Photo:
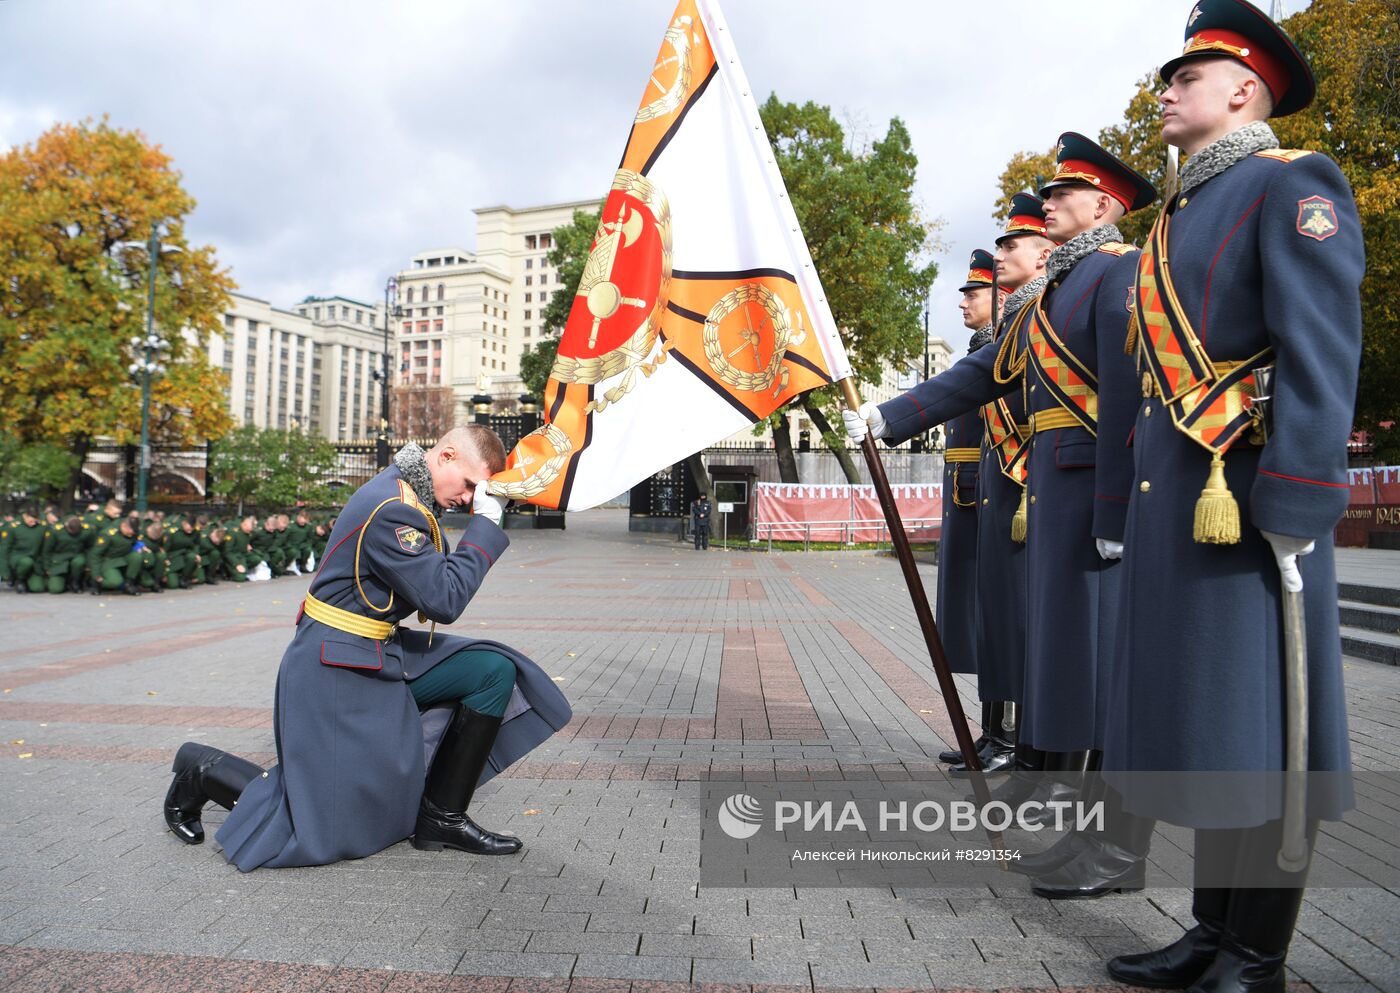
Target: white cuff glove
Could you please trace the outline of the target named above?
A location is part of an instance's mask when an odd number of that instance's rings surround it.
[[[487,482],[483,481],[476,486],[471,506],[473,515],[483,516],[499,527],[502,522],[506,501],[487,492]]]
[[[848,436],[854,444],[859,445],[863,443],[867,430],[873,439],[878,440],[887,436],[889,432],[888,425],[878,406],[872,402],[864,402],[858,412],[843,408],[842,414]]]
[[[1124,546],[1122,542],[1099,538],[1096,541],[1097,550],[1101,558],[1106,561],[1120,560],[1123,554]]]
[[[1280,573],[1283,586],[1286,591],[1295,593],[1303,591],[1303,583],[1297,560],[1299,556],[1310,554],[1316,548],[1313,540],[1284,535],[1266,531],[1261,531],[1262,536],[1270,543]]]

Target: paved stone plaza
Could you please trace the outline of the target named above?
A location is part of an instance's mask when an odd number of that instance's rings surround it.
[[[272,757],[271,702],[274,677],[307,578],[115,598],[0,594],[0,733],[0,989],[22,991],[553,991],[559,993],[709,990],[1106,987],[1105,957],[1172,941],[1189,919],[1189,892],[1169,887],[1088,902],[1053,903],[1033,897],[1021,876],[982,889],[708,889],[698,885],[702,822],[697,801],[710,779],[907,778],[936,771],[933,756],[953,740],[896,562],[878,553],[697,552],[665,535],[629,535],[624,510],[571,515],[567,532],[511,532],[515,542],[453,632],[503,640],[533,655],[569,694],[577,717],[565,731],[483,790],[472,810],[485,825],[524,837],[521,856],[495,859],[415,851],[406,842],[367,859],[325,867],[237,873],[211,843],[189,849],[165,831],[160,809],[175,746],[193,737],[267,763]],[[1289,961],[1295,979],[1324,991],[1400,990],[1400,890],[1376,887],[1310,891]],[[1357,768],[1400,770],[1400,669],[1349,659],[1347,673]],[[1400,552],[1343,552],[1341,579],[1400,586]],[[1333,836],[1322,847],[1397,863],[1397,839]],[[970,681],[960,676],[965,706],[976,709]],[[212,808],[205,819],[211,836],[224,814]]]

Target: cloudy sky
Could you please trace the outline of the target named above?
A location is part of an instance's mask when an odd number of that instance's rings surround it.
[[[0,0],[0,148],[27,143],[52,123],[108,115],[115,126],[140,130],[171,153],[198,205],[189,226],[194,239],[214,245],[244,292],[287,306],[312,292],[376,300],[387,277],[425,247],[475,247],[474,207],[597,198],[607,189],[673,5],[669,0],[243,0]],[[1048,148],[1064,129],[1093,134],[1120,116],[1138,76],[1179,52],[1188,0],[989,0],[964,5],[938,0],[727,0],[724,10],[756,94],[827,104],[861,136],[876,138],[895,115],[908,124],[920,162],[917,194],[927,215],[944,219],[942,272],[934,288],[932,325],[959,348],[967,341],[955,308],[967,254],[994,238],[995,179],[1014,150]],[[1290,14],[1307,0],[1286,0]]]

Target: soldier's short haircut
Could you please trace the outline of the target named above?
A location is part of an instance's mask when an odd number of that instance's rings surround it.
[[[484,461],[492,475],[505,469],[505,448],[498,434],[488,426],[477,424],[453,427],[436,442],[435,448],[450,447],[458,448],[471,453]]]

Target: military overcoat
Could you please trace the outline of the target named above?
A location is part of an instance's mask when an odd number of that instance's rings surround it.
[[[936,620],[951,670],[960,673],[978,672],[976,632],[976,583],[979,462],[944,461],[936,604]],[[979,413],[975,411],[951,418],[944,426],[945,452],[979,449],[982,427]]]
[[[1193,542],[1193,511],[1208,474],[1210,454],[1175,428],[1159,397],[1141,399],[1131,440],[1136,476],[1127,513],[1124,612],[1105,769],[1266,772],[1282,770],[1284,739],[1283,638],[1278,567],[1260,529],[1315,540],[1317,550],[1302,558],[1308,656],[1310,769],[1341,772],[1350,768],[1332,533],[1348,502],[1346,470],[1361,344],[1359,286],[1365,265],[1362,232],[1350,190],[1338,167],[1324,155],[1270,152],[1251,155],[1173,201],[1168,252],[1177,295],[1212,362],[1243,360],[1272,347],[1274,371],[1271,432],[1265,445],[1238,443],[1225,454],[1225,475],[1241,510],[1242,540],[1237,545]],[[1249,827],[1281,815],[1279,790],[1248,787],[1273,777],[1243,778],[1224,804],[1187,778],[1126,780],[1125,803],[1134,812],[1193,827]],[[1336,817],[1351,804],[1350,780],[1344,773],[1316,783],[1310,793],[1314,816]]]
[[[572,711],[556,684],[530,659],[501,644],[401,628],[383,640],[357,636],[321,623],[302,612],[279,669],[273,708],[278,763],[248,786],[216,836],[228,859],[240,869],[323,864],[372,854],[407,837],[413,829],[431,755],[452,711],[449,704],[420,714],[407,683],[462,649],[485,648],[505,654],[517,664],[517,683],[481,782],[485,782],[568,723]],[[509,542],[503,530],[486,519],[472,515],[454,549],[437,552],[432,539],[436,517],[419,501],[397,467],[389,467],[359,489],[341,512],[309,592],[330,606],[391,623],[410,620],[421,610],[429,620],[447,624],[458,619]]]

